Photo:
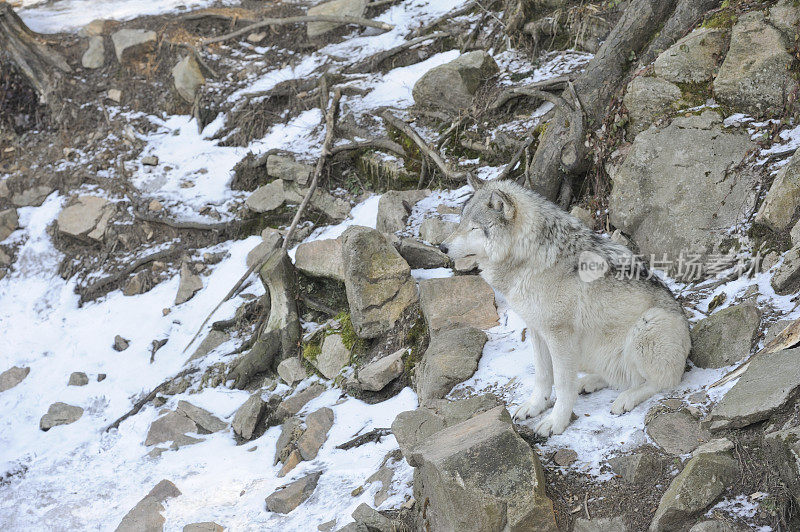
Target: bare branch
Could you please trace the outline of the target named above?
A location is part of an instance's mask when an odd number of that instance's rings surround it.
[[[440,154],[429,146],[419,134],[409,124],[393,115],[390,110],[385,110],[381,115],[388,124],[404,133],[415,143],[423,154],[432,160],[446,178],[454,181],[465,178],[466,174],[463,172],[455,172],[449,167]]]

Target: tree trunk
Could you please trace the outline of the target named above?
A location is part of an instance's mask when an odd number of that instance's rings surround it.
[[[588,155],[585,145],[585,127],[592,129],[598,127],[613,97],[629,78],[639,56],[651,61],[660,50],[670,45],[683,35],[709,7],[719,2],[710,0],[633,0],[586,69],[574,82],[574,89],[583,111],[583,124],[570,123],[570,116],[559,107],[548,124],[528,169],[533,189],[566,208],[570,202],[573,178],[586,170]],[[566,90],[561,97],[574,104]],[[577,133],[575,128],[580,125],[580,129]]]
[[[44,44],[41,36],[28,28],[7,2],[0,1],[0,56],[5,55],[20,69],[38,95],[41,103],[48,104],[48,98],[58,85],[63,73],[68,73],[72,71],[61,54]]]

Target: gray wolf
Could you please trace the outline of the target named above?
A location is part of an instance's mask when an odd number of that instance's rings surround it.
[[[555,386],[554,408],[534,428],[542,436],[562,433],[569,423],[578,393],[590,393],[608,386],[623,390],[610,407],[613,414],[629,412],[653,394],[676,386],[681,380],[690,347],[689,325],[681,307],[667,287],[649,273],[645,264],[626,247],[593,232],[572,216],[534,192],[509,181],[484,181],[471,177],[470,184],[475,190],[473,197],[465,204],[458,227],[439,247],[453,259],[474,256],[486,281],[506,298],[512,308],[526,323],[534,349],[535,377],[533,395],[513,413],[516,421],[539,415],[553,404],[550,393]],[[587,374],[578,380],[578,371]]]

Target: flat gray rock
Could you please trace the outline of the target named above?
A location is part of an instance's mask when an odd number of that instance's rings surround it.
[[[408,350],[404,348],[384,357],[373,361],[365,365],[358,370],[358,381],[362,389],[370,391],[379,391],[386,387],[391,381],[402,375],[404,369],[402,357]]]
[[[233,419],[232,424],[233,432],[246,441],[251,439],[262,416],[266,407],[266,404],[261,397],[260,392],[256,392],[247,399],[237,411]]]
[[[297,441],[297,447],[304,461],[305,460],[313,460],[317,455],[319,450],[326,440],[328,432],[333,425],[334,419],[334,413],[330,408],[324,407],[314,412],[313,412],[306,417],[306,429]]]
[[[481,277],[474,275],[465,275],[447,278],[425,279],[420,281],[420,306],[429,328],[432,334],[440,330],[456,327],[473,327],[479,329],[489,329],[497,325],[499,320],[495,304],[494,291]]]
[[[114,45],[116,56],[119,62],[123,63],[155,50],[157,39],[157,34],[153,31],[141,29],[123,29],[117,31],[110,36]]]
[[[179,95],[188,103],[193,103],[195,99],[198,89],[204,84],[205,79],[200,66],[193,54],[188,54],[175,65],[172,70],[173,84]]]
[[[322,472],[316,472],[301,478],[280,488],[275,492],[266,498],[266,506],[268,511],[284,514],[291,512],[310,497],[316,488],[317,484]]]
[[[89,69],[96,69],[102,67],[105,61],[105,48],[103,38],[100,36],[94,36],[89,39],[89,44],[87,49],[82,56],[81,62],[83,67]]]
[[[56,426],[70,424],[78,420],[84,412],[83,408],[66,404],[61,402],[57,402],[50,405],[47,413],[43,415],[40,421],[40,430],[47,431]]]
[[[162,513],[164,509],[163,503],[170,498],[178,497],[182,494],[175,485],[168,480],[162,480],[133,508],[126,514],[116,529],[116,532],[162,532],[165,521]]]
[[[712,430],[727,428],[740,428],[768,418],[791,399],[800,385],[800,347],[771,353],[765,353],[754,357],[744,373],[737,382],[711,411]]]
[[[340,239],[324,239],[301,243],[297,248],[295,256],[295,267],[302,272],[312,277],[330,278],[339,281],[344,281],[344,274],[342,256],[342,245]]]
[[[20,367],[14,366],[0,373],[0,392],[4,392],[16,386],[26,378],[30,372],[30,367]]]
[[[284,360],[279,363],[277,367],[277,372],[281,379],[287,384],[291,386],[306,378],[307,374],[306,368],[298,358],[293,357]]]
[[[433,400],[442,398],[450,392],[455,385],[471,377],[477,369],[487,338],[486,334],[477,328],[463,328],[451,329],[434,334],[426,351],[417,366],[415,374],[415,388],[419,397],[420,404],[424,406]]]
[[[181,267],[180,274],[180,278],[178,290],[175,299],[175,305],[179,305],[191,299],[197,292],[203,288],[203,284],[202,279],[191,270],[188,264],[184,262]]]
[[[443,220],[437,217],[433,217],[424,219],[419,229],[421,239],[435,246],[441,244],[457,228],[458,224]]]
[[[400,240],[398,250],[400,254],[408,263],[412,269],[419,268],[433,268],[446,267],[450,261],[448,256],[435,247],[420,242],[413,238],[404,238]]]
[[[702,427],[700,421],[685,410],[672,411],[657,411],[660,407],[656,406],[653,411],[649,412],[646,418],[646,429],[648,434],[658,446],[668,453],[677,456],[689,453],[702,444],[711,440],[710,432]]]
[[[398,191],[392,190],[383,194],[379,200],[376,224],[376,228],[379,232],[386,233],[393,233],[401,230],[405,228],[409,211],[405,208],[404,203],[413,208],[416,203],[430,194],[430,190],[416,190]]]
[[[749,355],[759,328],[761,315],[760,311],[752,304],[738,304],[723,309],[696,323],[691,331],[691,337],[692,349],[689,357],[695,365],[701,368],[720,368],[736,363]]]
[[[183,414],[196,423],[201,433],[214,433],[226,429],[229,425],[206,410],[196,406],[184,400],[179,400],[176,411]]]
[[[321,351],[314,362],[315,367],[328,379],[333,379],[338,376],[342,369],[349,364],[350,358],[350,350],[344,345],[341,334],[330,334],[324,338],[321,348]]]
[[[88,385],[89,380],[87,375],[83,372],[74,372],[69,376],[68,386],[84,386]]]

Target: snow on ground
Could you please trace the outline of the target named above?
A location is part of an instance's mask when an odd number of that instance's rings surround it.
[[[96,19],[127,20],[146,15],[155,15],[186,11],[213,5],[217,0],[160,0],[156,1],[138,0],[56,0],[49,2],[45,0],[22,0],[23,9],[18,10],[19,17],[33,30],[42,33],[53,33],[75,31]],[[235,5],[239,2],[228,2]]]

